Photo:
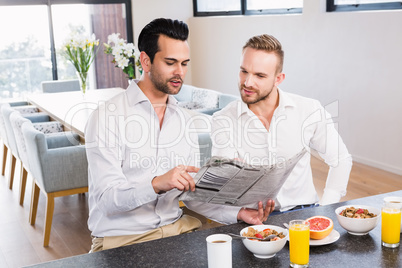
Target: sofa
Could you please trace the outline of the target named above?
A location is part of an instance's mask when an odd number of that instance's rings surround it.
[[[212,143],[209,131],[210,131],[212,114],[222,109],[231,102],[240,99],[237,96],[229,94],[224,94],[210,89],[200,88],[190,85],[184,84],[177,95],[174,96],[178,102],[178,106],[188,109],[190,116],[194,116],[198,119],[193,121],[198,133],[198,140],[200,148],[199,163],[201,167],[211,158]]]
[[[217,111],[221,110],[223,108],[228,104],[233,101],[239,99],[239,97],[234,95],[229,94],[225,94],[214,90],[196,87],[191,85],[184,84],[178,94],[174,96],[177,100],[179,106],[187,109],[196,111],[204,114],[211,115]]]

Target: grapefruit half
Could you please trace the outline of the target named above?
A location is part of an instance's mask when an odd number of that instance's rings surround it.
[[[326,237],[330,234],[333,229],[333,222],[330,218],[323,216],[315,216],[313,217],[307,219],[307,220],[310,224],[310,238],[318,240],[322,239]]]

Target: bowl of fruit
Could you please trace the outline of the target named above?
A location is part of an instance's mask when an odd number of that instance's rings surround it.
[[[363,235],[367,234],[376,227],[379,221],[380,217],[381,210],[378,208],[362,205],[346,205],[344,206],[338,207],[335,211],[336,216],[339,223],[347,232],[353,235]]]

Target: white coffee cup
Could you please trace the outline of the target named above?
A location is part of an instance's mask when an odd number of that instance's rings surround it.
[[[385,203],[386,202],[387,202],[399,204],[399,208],[400,208],[402,212],[402,198],[401,196],[388,196],[390,197],[386,197],[383,199]],[[402,234],[402,223],[401,225],[401,229],[400,230]],[[401,222],[402,220],[402,213],[401,214]]]
[[[208,264],[209,268],[232,268],[232,237],[228,235],[224,234],[215,234],[207,237],[206,240],[207,244]]]

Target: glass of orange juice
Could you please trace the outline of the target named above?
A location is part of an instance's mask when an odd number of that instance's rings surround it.
[[[290,267],[308,267],[309,263],[309,251],[310,229],[309,222],[304,220],[292,220],[289,224],[289,237],[290,259]]]
[[[400,244],[400,239],[401,217],[401,209],[398,204],[390,202],[384,202],[381,212],[381,235],[382,245],[386,247],[393,248],[397,248]]]

